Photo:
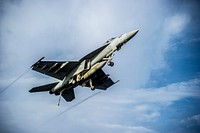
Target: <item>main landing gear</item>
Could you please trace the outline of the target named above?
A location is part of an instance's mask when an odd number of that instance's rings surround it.
[[[91,79],[90,78],[89,82],[91,90],[95,91],[93,90],[95,90],[95,86],[93,84]]]

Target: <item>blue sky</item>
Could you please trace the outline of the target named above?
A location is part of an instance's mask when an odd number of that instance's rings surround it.
[[[0,83],[1,89],[5,88],[21,74],[27,70],[34,62],[43,56],[48,60],[77,60],[86,54],[97,48],[110,38],[135,29],[139,29],[138,34],[116,53],[114,57],[115,66],[112,68],[105,66],[104,71],[110,74],[113,80],[120,80],[120,82],[113,86],[103,93],[101,93],[68,111],[52,120],[57,115],[98,91],[79,87],[75,88],[76,99],[70,103],[66,103],[63,98],[61,101],[61,106],[57,107],[58,97],[45,93],[30,94],[28,90],[35,86],[54,82],[56,80],[33,71],[30,71],[23,77],[1,94],[0,99],[0,131],[5,132],[32,132],[30,133],[47,132],[51,133],[60,132],[98,132],[103,132],[108,133],[112,132],[127,133],[133,132],[144,133],[198,133],[200,130],[200,55],[199,49],[200,35],[199,2],[194,0],[189,1],[185,1],[135,0],[127,0],[123,1],[117,0],[99,1],[101,0],[70,1],[60,0],[56,1],[38,0],[34,1],[24,0],[2,0],[0,4],[0,73],[1,76]]]

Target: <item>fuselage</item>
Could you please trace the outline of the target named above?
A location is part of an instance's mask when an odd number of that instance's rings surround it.
[[[84,83],[85,82],[89,80],[91,75],[97,71],[97,70],[103,68],[106,63],[111,66],[115,65],[114,64],[112,61],[112,56],[114,52],[120,50],[121,46],[122,46],[127,42],[133,37],[137,34],[138,30],[133,30],[118,37],[109,39],[104,45],[102,50],[90,60],[86,59],[81,60],[79,65],[72,70],[69,74],[65,76],[65,78],[61,81],[53,88],[49,91],[52,93],[58,94],[66,89],[68,89],[76,87],[78,85],[83,85]]]

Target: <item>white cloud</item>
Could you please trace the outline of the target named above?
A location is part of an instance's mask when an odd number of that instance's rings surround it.
[[[161,67],[164,61],[162,60],[164,51],[163,50],[168,46],[161,45],[167,41],[159,41],[151,38],[160,38],[163,27],[160,27],[164,20],[161,8],[157,8],[163,4],[156,0],[150,4],[149,4],[147,9],[143,10],[139,8],[145,2],[131,1],[125,3],[118,1],[87,1],[87,3],[82,3],[81,1],[71,2],[61,1],[60,3],[52,1],[35,1],[37,2],[22,1],[17,5],[10,4],[6,9],[2,21],[2,35],[3,51],[1,55],[3,59],[1,65],[2,72],[2,76],[9,74],[11,75],[9,76],[20,75],[15,72],[8,72],[16,69],[21,72],[28,67],[39,58],[43,56],[47,56],[47,59],[77,60],[89,52],[100,46],[108,39],[114,36],[118,36],[123,33],[135,29],[140,29],[140,31],[136,37],[127,44],[120,52],[116,54],[115,60],[118,65],[115,71],[119,71],[119,74],[123,81],[130,80],[130,78],[124,78],[127,73],[131,73],[132,78],[131,79],[135,81],[135,87],[143,85],[147,82],[152,69]],[[128,62],[134,62],[129,64],[132,69],[129,71],[124,71],[124,65]],[[154,33],[161,28],[160,32],[157,34]],[[152,55],[152,59],[148,59],[148,55]],[[148,18],[143,17],[148,13]],[[140,73],[141,77],[137,77],[138,73]],[[125,10],[122,9],[129,9],[129,13]],[[112,72],[115,77],[119,77]],[[150,39],[147,43],[146,38]],[[146,19],[148,19],[148,24],[146,23]],[[5,66],[8,70],[4,70]],[[153,27],[152,25],[157,25]]]
[[[18,123],[19,126],[28,120],[27,126],[22,128],[23,130],[28,131],[34,127],[39,129],[35,132],[46,132],[48,131],[53,132],[57,131],[62,132],[66,131],[71,132],[79,132],[80,130],[83,132],[117,132],[117,131],[126,133],[131,132],[142,132],[140,133],[157,132],[152,129],[140,124],[151,122],[156,122],[158,118],[162,115],[160,112],[171,105],[175,102],[188,97],[199,98],[199,89],[200,79],[195,79],[185,82],[176,83],[163,87],[157,88],[141,89],[127,89],[111,88],[104,93],[98,95],[86,102],[69,111],[68,111],[54,119],[47,121],[75,104],[80,100],[80,96],[83,98],[94,93],[88,90],[77,89],[77,99],[71,103],[67,103],[63,102],[60,107],[56,107],[57,96],[56,98],[44,93],[40,93],[40,95],[29,95],[28,99],[27,97],[16,98],[15,102],[11,100],[0,104],[9,107],[10,104],[13,104],[12,109],[8,110],[14,114],[15,114],[10,121],[14,124]],[[198,116],[196,116],[186,120],[189,121],[198,120]],[[44,126],[39,126],[45,122],[46,122]],[[39,98],[42,94],[43,98]],[[16,121],[20,118],[20,122]],[[28,117],[22,117],[23,115]],[[22,108],[25,106],[27,108]],[[78,129],[75,127],[79,127]]]
[[[126,126],[114,124],[112,125],[106,124],[105,127],[108,127],[110,129],[115,129],[111,131],[113,132],[117,132],[130,133],[136,132],[143,133],[157,133],[153,130],[149,129],[145,127],[139,126]]]
[[[182,14],[178,13],[173,16],[170,16],[172,17],[166,19],[165,24],[165,28],[166,32],[167,32],[173,35],[176,34],[177,34],[183,31],[186,26],[190,21],[190,19],[189,15],[185,14]]]
[[[179,122],[187,127],[187,128],[190,127],[196,126],[200,126],[200,114],[199,114],[192,116],[186,119],[181,120],[181,122]]]
[[[117,117],[120,113],[126,112],[125,115],[128,115],[127,117],[132,118],[132,122],[134,123],[141,122],[147,122],[154,121],[160,116],[160,112],[162,108],[164,108],[168,107],[174,103],[176,101],[178,101],[184,98],[191,97],[199,98],[200,90],[199,91],[200,80],[198,79],[194,79],[187,82],[184,82],[176,83],[159,88],[139,89],[125,89],[112,92],[111,92],[109,96],[102,96],[105,101],[109,101],[107,106],[105,108],[105,104],[104,103],[104,108],[114,115],[114,118],[121,120],[121,116]],[[96,99],[94,99],[98,105],[102,105],[101,101],[96,101]],[[101,100],[103,99],[99,99],[97,100]],[[108,107],[112,106],[112,108]]]
[[[120,1],[90,1],[84,2],[80,1],[72,2],[61,0],[60,2],[50,1],[21,1],[17,5],[9,3],[6,5],[4,14],[1,21],[1,48],[2,48],[0,69],[1,75],[4,79],[0,81],[1,85],[5,86],[28,67],[38,59],[43,56],[47,56],[47,60],[56,59],[76,60],[102,44],[111,37],[116,36],[133,29],[140,29],[140,32],[129,42],[114,57],[115,67],[107,71],[115,79],[120,78],[121,82],[114,86],[104,93],[81,105],[55,120],[50,122],[39,130],[46,132],[81,132],[105,132],[155,132],[146,126],[141,126],[143,122],[155,122],[160,115],[160,111],[162,107],[167,107],[174,102],[186,97],[198,97],[198,89],[195,89],[198,85],[200,80],[196,79],[186,82],[172,84],[165,87],[145,89],[136,89],[146,84],[153,69],[160,69],[167,65],[163,57],[169,46],[169,40],[172,34],[178,34],[186,27],[189,22],[189,17],[184,15],[176,14],[166,19],[167,14],[163,10],[170,10],[164,6],[162,2],[155,0],[150,2],[137,0],[124,2]],[[1,102],[2,107],[8,112],[2,110],[1,117],[7,116],[5,122],[9,126],[13,126],[25,130],[25,132],[34,132],[35,127],[74,104],[81,99],[93,93],[89,90],[76,88],[76,99],[71,103],[62,103],[60,107],[56,107],[58,98],[47,93],[33,94],[29,94],[28,90],[36,84],[44,84],[51,80],[39,77],[34,73],[30,73],[5,92]],[[121,89],[126,87],[131,89]],[[165,30],[166,27],[171,30]]]

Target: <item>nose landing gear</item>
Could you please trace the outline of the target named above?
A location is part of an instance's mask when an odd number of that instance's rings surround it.
[[[114,66],[114,62],[112,62],[113,55],[111,55],[108,57],[103,59],[107,61],[107,65],[113,67]]]
[[[114,66],[114,62],[110,61],[109,60],[107,64],[109,64],[107,65],[113,67]]]

